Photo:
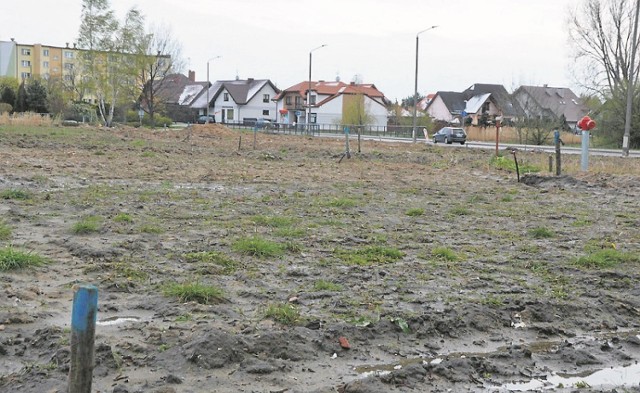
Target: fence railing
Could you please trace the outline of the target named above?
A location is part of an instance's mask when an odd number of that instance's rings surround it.
[[[344,134],[347,128],[350,135],[363,135],[384,138],[411,138],[413,134],[411,126],[388,126],[362,125],[316,124],[298,124],[294,125],[290,124],[269,123],[260,125],[256,129],[259,131],[264,131],[282,133],[296,135],[304,135],[339,134]],[[233,129],[253,130],[255,128],[245,123],[225,123],[226,126]],[[417,138],[425,138],[422,134],[421,128],[417,129]]]

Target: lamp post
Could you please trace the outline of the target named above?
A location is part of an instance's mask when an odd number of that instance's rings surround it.
[[[206,120],[207,124],[209,121],[209,117],[210,97],[209,93],[210,89],[209,68],[209,62],[219,58],[221,58],[221,56],[216,56],[207,60],[207,101],[206,114],[207,118]]]
[[[427,31],[434,29],[439,26],[434,25],[426,29],[421,31],[416,34],[415,62],[415,73],[414,96],[414,103],[413,118],[412,135],[412,139],[415,144],[416,141],[416,130],[417,102],[418,94],[417,90],[418,82],[418,65],[419,43],[419,35]]]
[[[638,22],[640,10],[640,0],[636,1],[635,10],[634,26],[633,30],[631,59],[629,77],[627,88],[627,94],[624,131],[623,138],[622,153],[623,157],[628,157],[629,153],[629,143],[632,115],[633,91],[635,86],[634,81],[635,69],[634,71],[638,28]]]
[[[327,46],[327,43],[317,47],[313,49],[309,52],[309,77],[308,81],[307,102],[307,107],[306,120],[307,132],[311,131],[310,130],[311,107],[311,100],[310,102],[311,94],[311,89],[312,67],[312,54],[315,50],[320,49]]]

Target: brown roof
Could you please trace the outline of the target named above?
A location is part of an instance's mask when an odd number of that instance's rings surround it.
[[[317,105],[321,105],[342,94],[363,94],[373,98],[379,98],[386,102],[384,94],[377,89],[374,84],[357,84],[353,82],[349,84],[339,81],[332,81],[328,82],[324,81],[311,81],[311,91],[315,91],[319,95],[330,96]],[[281,98],[287,93],[295,92],[302,96],[306,96],[309,85],[309,81],[303,81],[284,90],[274,98],[277,100]]]

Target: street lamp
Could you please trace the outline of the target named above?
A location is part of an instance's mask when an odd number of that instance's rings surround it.
[[[207,101],[206,114],[207,118],[206,121],[208,124],[209,120],[209,114],[210,100],[209,93],[210,89],[209,68],[209,62],[219,58],[221,58],[221,56],[216,56],[207,60]]]
[[[327,43],[317,47],[313,49],[309,52],[309,77],[308,81],[307,102],[306,124],[308,132],[310,129],[311,107],[311,89],[312,67],[312,54],[315,50],[320,49],[327,46]]]
[[[413,120],[412,135],[412,139],[415,144],[416,141],[416,126],[417,106],[418,92],[417,88],[418,84],[418,63],[419,41],[419,35],[427,31],[434,29],[439,26],[434,25],[426,29],[421,31],[416,34],[416,38],[415,61],[415,74],[414,97],[414,101]]]

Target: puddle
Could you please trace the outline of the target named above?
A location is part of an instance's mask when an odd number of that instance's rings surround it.
[[[577,375],[565,374],[550,374],[544,379],[534,379],[525,383],[517,383],[505,384],[500,389],[504,391],[515,391],[544,390],[556,388],[560,386],[567,387],[579,387],[585,383],[591,387],[596,387],[600,388],[613,387],[637,386],[640,380],[640,363],[623,367],[614,367]]]
[[[97,327],[98,326],[110,326],[127,323],[128,322],[136,322],[142,320],[138,317],[129,316],[125,317],[119,317],[115,316],[117,317],[110,317],[96,322]]]
[[[577,374],[551,373],[541,378],[535,378],[528,382],[507,383],[501,386],[488,386],[492,391],[503,392],[515,392],[535,390],[537,391],[554,389],[560,387],[592,387],[601,388],[638,386],[640,382],[640,364],[636,363],[631,365],[615,367],[590,371]],[[358,366],[353,369],[362,378],[374,375],[381,376],[410,365],[419,364],[440,364],[443,360],[443,356],[447,358],[484,357],[494,353],[490,351],[485,353],[464,353],[460,352],[434,357],[420,357],[400,360],[391,364]],[[530,343],[524,346],[534,353],[554,352],[562,343],[558,341],[540,341]],[[618,336],[635,336],[640,338],[636,330],[626,332],[618,332]],[[601,334],[600,337],[606,337],[610,334]],[[506,348],[498,348],[498,352]]]

